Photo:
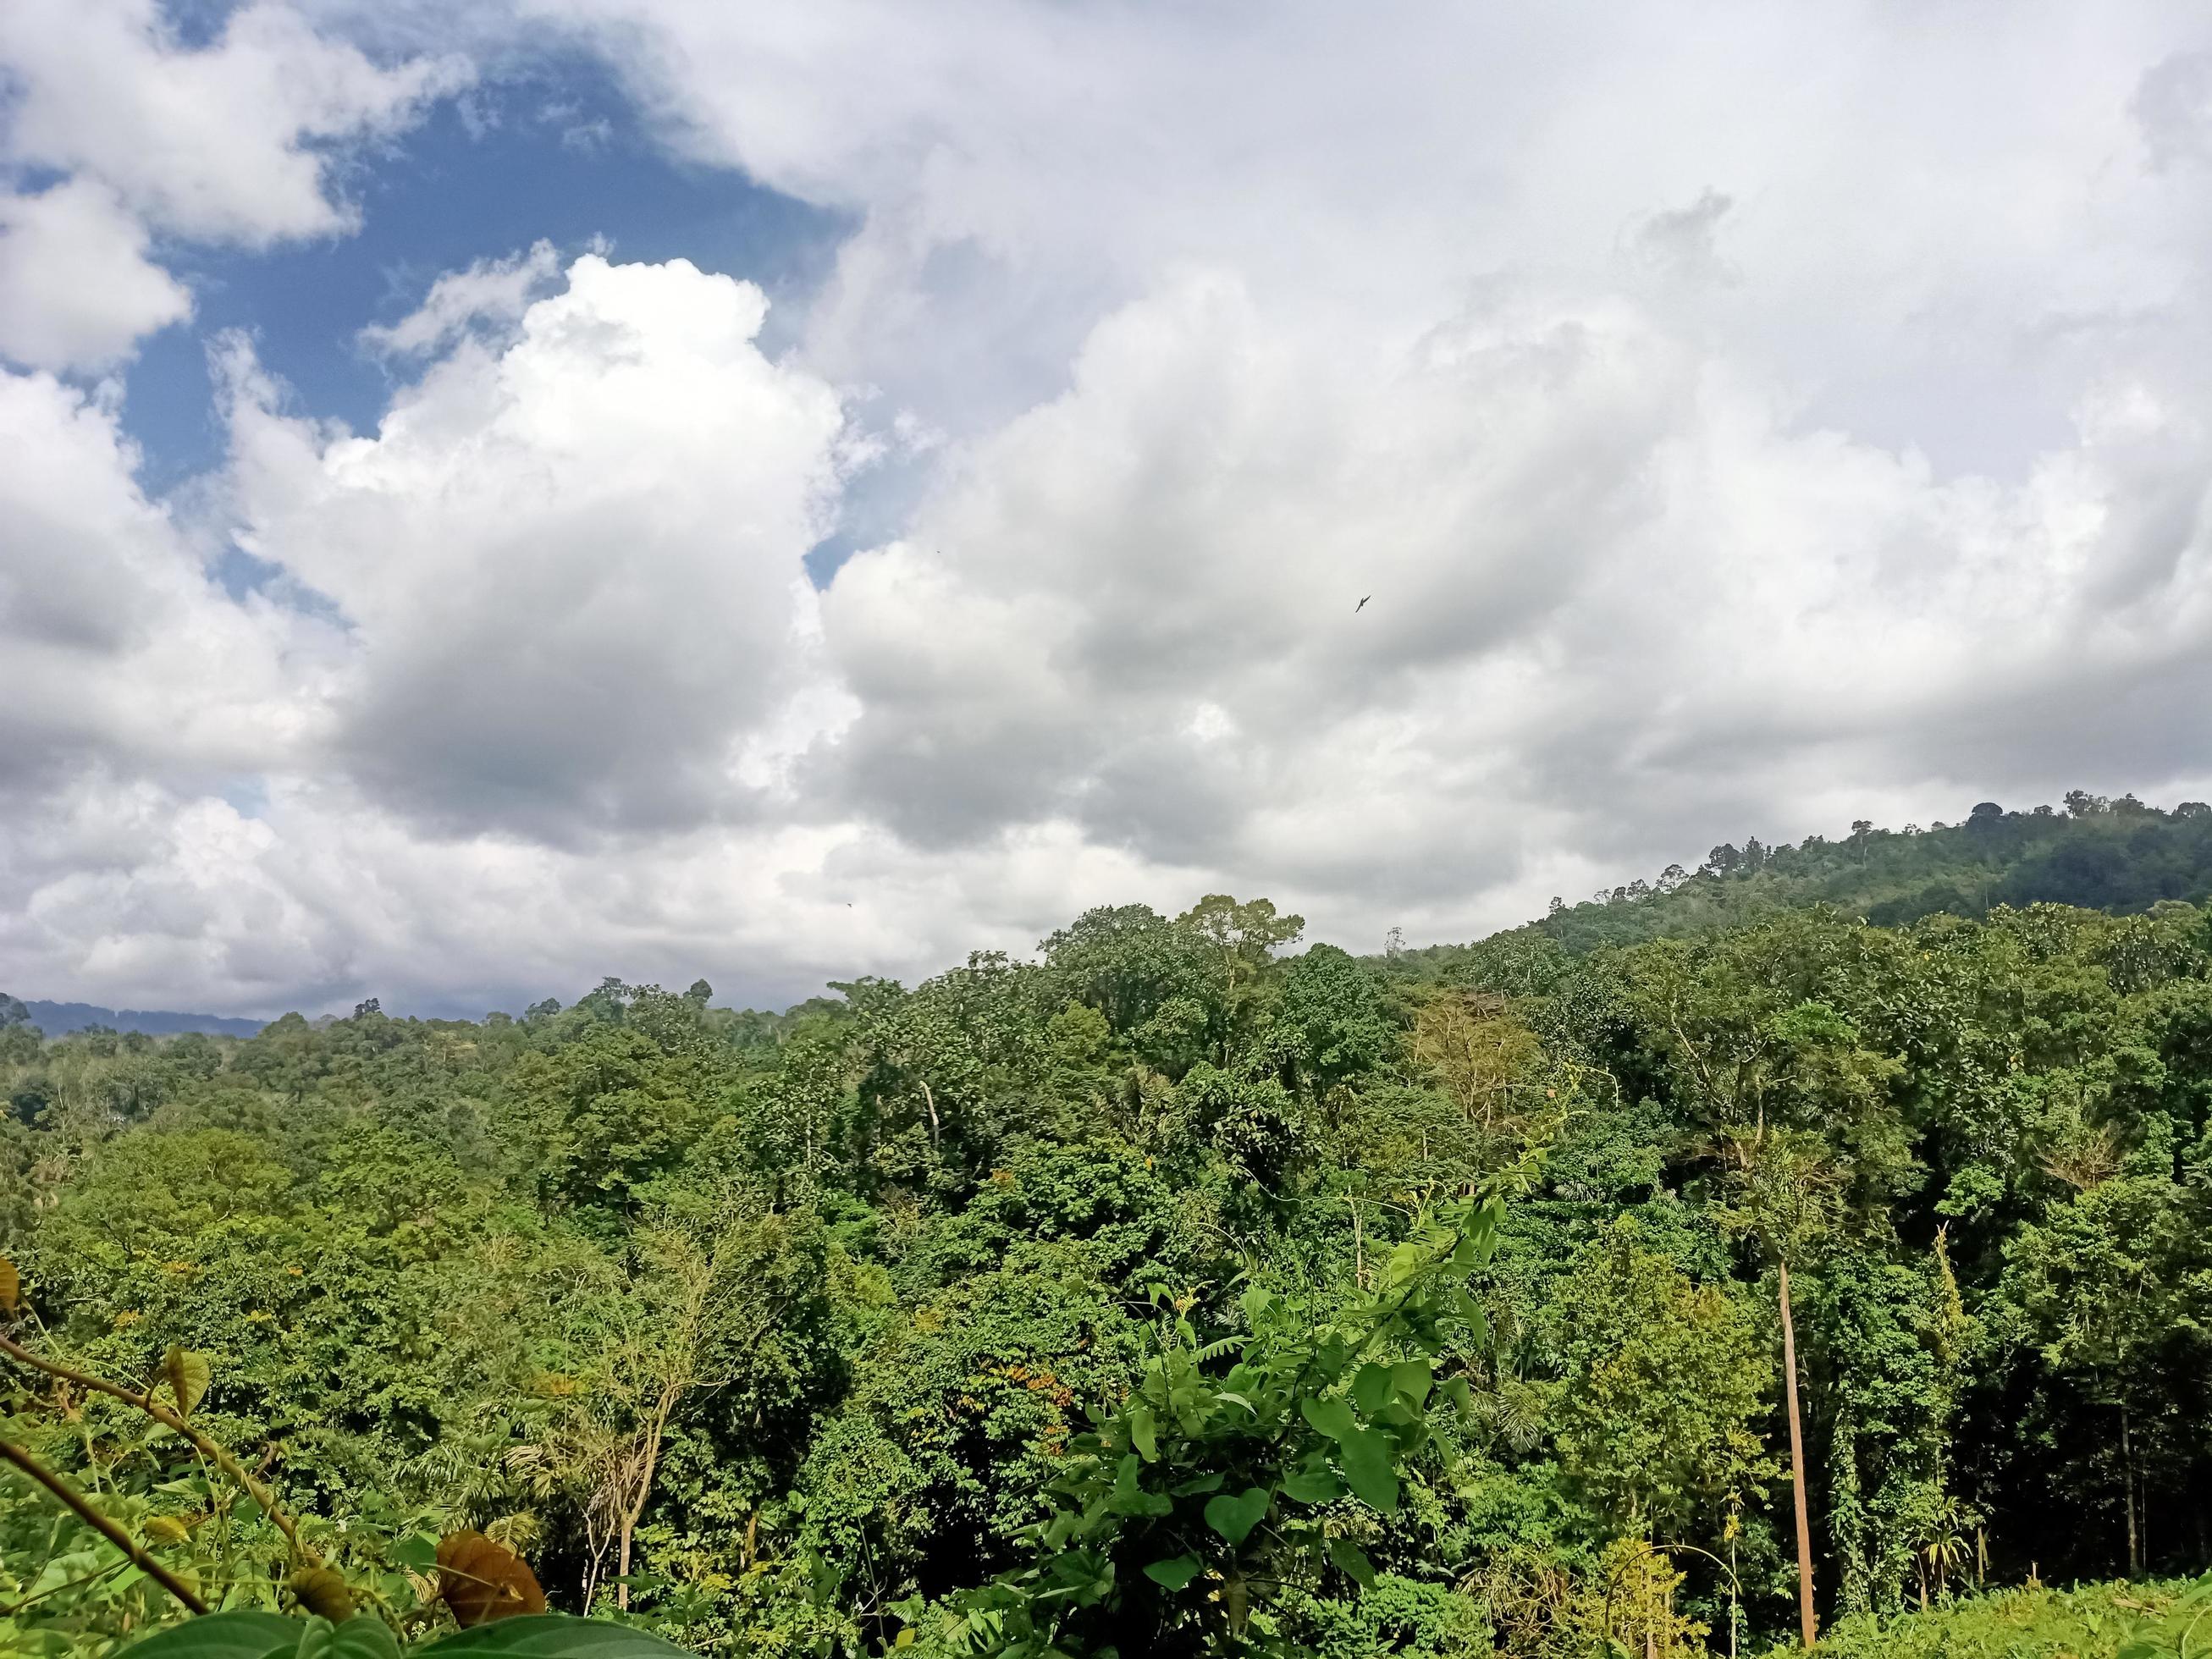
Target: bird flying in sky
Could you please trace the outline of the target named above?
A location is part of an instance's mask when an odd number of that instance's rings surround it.
[[[1372,596],[1363,596],[1355,606],[1355,615],[1363,610]]]

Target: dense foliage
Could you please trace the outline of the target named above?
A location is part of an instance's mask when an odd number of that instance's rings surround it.
[[[1890,830],[1862,819],[1842,841],[1812,835],[1796,845],[1764,846],[1755,836],[1714,848],[1695,870],[1673,865],[1656,877],[1605,890],[1576,905],[1555,897],[1549,915],[1525,929],[1578,951],[1724,929],[1784,908],[1825,903],[1879,924],[1896,927],[1940,912],[1979,917],[1995,907],[2051,902],[2124,913],[2140,912],[2165,899],[2203,902],[2212,896],[2212,805],[2187,801],[2167,811],[2125,796],[2114,800],[2075,790],[2059,807],[2008,812],[1995,803],[1980,803],[1960,823]],[[1466,947],[1440,946],[1429,952],[1449,959]]]
[[[2062,1589],[2038,1585],[2008,1589],[1885,1623],[1861,1615],[1838,1625],[1820,1644],[1838,1659],[2149,1659],[2150,1655],[2199,1654],[2212,1626],[2212,1579],[2188,1583],[2106,1583]]]
[[[986,955],[914,988],[864,979],[779,1016],[714,1008],[710,990],[622,986],[479,1022],[287,1017],[252,1039],[0,1030],[0,1244],[23,1275],[15,1340],[104,1375],[151,1381],[173,1346],[208,1358],[198,1421],[281,1496],[333,1570],[403,1608],[428,1540],[471,1527],[526,1556],[556,1607],[628,1618],[706,1653],[1298,1651],[1331,1656],[1736,1649],[1796,1628],[1777,1269],[1788,1265],[1807,1422],[1814,1554],[1824,1616],[1886,1617],[1985,1582],[2201,1569],[2212,1539],[2212,915],[2175,901],[2126,916],[2040,904],[1886,927],[1820,906],[1626,946],[1572,951],[1541,931],[1368,962],[1299,941],[1299,920],[1217,896],[1173,921],[1138,906],[1089,912],[1020,963]],[[224,1474],[133,1413],[3,1361],[7,1439],[32,1448],[231,1602],[289,1610],[285,1543]],[[0,1479],[0,1648],[88,1654],[171,1612],[149,1583],[21,1481]]]

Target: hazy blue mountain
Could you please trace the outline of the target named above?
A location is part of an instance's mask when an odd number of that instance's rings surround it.
[[[95,1025],[158,1036],[191,1032],[250,1037],[258,1033],[267,1021],[168,1011],[116,1010],[88,1004],[25,999],[20,1003],[32,1023],[51,1037]]]

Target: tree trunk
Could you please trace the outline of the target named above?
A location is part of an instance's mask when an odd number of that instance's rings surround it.
[[[634,1533],[648,1504],[657,1471],[658,1458],[666,1425],[684,1390],[681,1386],[665,1387],[641,1444],[635,1486],[620,1515],[617,1547],[617,1607],[625,1613],[629,1607],[629,1574]]]
[[[2120,1434],[2124,1468],[2124,1499],[2126,1514],[2129,1574],[2131,1578],[2140,1578],[2142,1571],[2136,1499],[2137,1481],[2132,1451],[2129,1414],[2124,1402],[2120,1405]]]
[[[1790,1297],[1786,1263],[1778,1262],[1779,1302],[1784,1353],[1785,1393],[1790,1432],[1798,1566],[1798,1594],[1802,1645],[1809,1650],[1816,1640],[1812,1559],[1805,1464]]]

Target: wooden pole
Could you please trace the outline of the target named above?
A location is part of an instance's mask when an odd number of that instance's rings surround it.
[[[1816,1638],[1812,1558],[1805,1463],[1790,1286],[1786,1262],[1778,1261],[1780,1310],[1784,1353],[1785,1393],[1790,1431],[1798,1565],[1798,1591],[1802,1646],[1809,1650],[1814,1644]]]

